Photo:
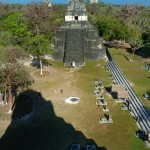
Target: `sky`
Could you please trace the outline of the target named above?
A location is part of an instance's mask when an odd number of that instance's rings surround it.
[[[124,4],[122,5],[127,4],[141,4],[146,6],[150,6],[150,0],[100,0],[100,1],[105,3],[108,4],[120,4],[118,5],[122,4],[120,5]],[[45,0],[0,0],[0,2],[6,2],[12,4],[19,3],[21,4],[25,4],[33,2],[41,2]],[[57,4],[57,3],[64,4],[68,2],[68,0],[51,0],[52,3]]]

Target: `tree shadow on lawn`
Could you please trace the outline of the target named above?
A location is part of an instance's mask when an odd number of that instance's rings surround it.
[[[150,48],[146,47],[142,47],[140,48],[135,51],[135,55],[139,56],[143,58],[150,58]],[[126,48],[127,52],[132,54],[132,49],[130,48]]]
[[[29,92],[32,96],[34,100],[35,110],[31,113],[30,117],[25,117],[19,120],[13,120],[16,116],[17,109],[19,109],[19,113],[21,108],[17,108],[20,106],[20,102],[16,101],[16,103],[14,107],[14,110],[12,115],[12,121],[5,132],[5,134],[1,137],[0,142],[0,149],[3,150],[11,150],[9,149],[18,150],[69,150],[71,146],[71,144],[75,143],[79,143],[84,150],[86,144],[93,144],[97,146],[93,139],[87,139],[84,134],[80,131],[75,130],[75,128],[70,124],[65,122],[63,118],[56,116],[51,101],[46,101],[39,92],[35,91],[28,90]],[[104,147],[97,147],[97,150],[106,150],[106,148]]]

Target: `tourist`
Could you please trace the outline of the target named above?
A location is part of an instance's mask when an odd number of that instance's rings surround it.
[[[63,89],[60,89],[60,93],[62,94],[63,93]]]

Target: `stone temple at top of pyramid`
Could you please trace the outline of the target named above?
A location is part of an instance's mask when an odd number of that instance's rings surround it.
[[[87,16],[86,7],[84,1],[80,0],[69,0],[68,6],[67,8],[67,12],[65,14],[65,21],[76,21],[74,20],[79,21],[87,21]]]
[[[53,40],[55,53],[54,54],[54,60],[56,60],[63,61],[65,66],[71,66],[73,62],[76,66],[84,66],[85,64],[85,60],[93,60],[97,61],[97,60],[106,58],[106,50],[102,43],[102,41],[97,31],[88,21],[88,19],[85,2],[82,0],[69,0],[67,10],[65,14],[65,19],[64,23],[60,26],[55,35]]]

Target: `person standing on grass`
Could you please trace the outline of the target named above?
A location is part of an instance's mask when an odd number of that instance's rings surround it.
[[[63,89],[60,89],[60,93],[63,94]]]

